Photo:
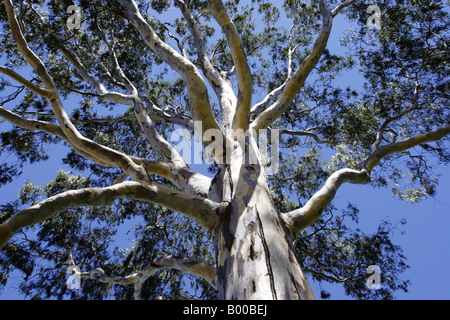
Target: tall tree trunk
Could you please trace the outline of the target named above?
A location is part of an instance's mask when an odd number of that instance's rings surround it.
[[[214,238],[217,266],[217,275],[219,298],[224,299],[255,300],[264,299],[275,300],[284,299],[297,300],[314,299],[314,295],[297,259],[293,246],[292,240],[282,218],[275,208],[270,196],[264,169],[259,163],[259,153],[255,152],[258,164],[248,164],[248,152],[236,152],[242,148],[231,148],[233,151],[228,163],[224,165],[217,175],[212,192],[218,197],[221,193],[223,201],[228,201],[229,205],[220,218],[220,225],[215,229]],[[243,154],[247,154],[247,164],[241,162]]]

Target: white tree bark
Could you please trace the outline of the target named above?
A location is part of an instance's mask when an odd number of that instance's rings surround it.
[[[300,266],[292,246],[292,240],[282,218],[275,208],[271,200],[264,171],[259,165],[249,166],[227,165],[228,174],[224,176],[229,179],[229,186],[231,193],[228,209],[224,211],[220,217],[220,224],[214,232],[214,237],[217,265],[217,287],[220,299],[249,299],[253,300],[266,299],[314,299],[314,295]]]
[[[242,42],[235,25],[231,20],[226,11],[224,6],[220,0],[209,0],[211,10],[215,18],[226,35],[231,52],[237,75],[238,89],[238,97],[235,111],[232,115],[232,125],[233,129],[242,129],[247,130],[249,125],[249,118],[252,95],[252,81],[251,74],[244,48]]]
[[[85,206],[106,206],[111,204],[116,200],[125,198],[143,201],[148,201],[162,205],[175,211],[183,213],[196,221],[207,230],[212,230],[218,223],[217,215],[224,209],[224,205],[217,203],[205,198],[189,195],[154,183],[150,185],[144,185],[140,183],[130,181],[121,183],[105,188],[88,188],[69,191],[56,195],[17,213],[0,225],[0,249],[4,246],[9,239],[17,232],[23,228],[44,221],[57,213],[71,208]]]

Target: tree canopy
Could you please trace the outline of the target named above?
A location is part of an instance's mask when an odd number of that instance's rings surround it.
[[[43,166],[49,158],[61,159],[61,168],[45,170],[47,184],[37,185],[29,181],[19,190],[17,199],[1,199],[0,218],[1,224],[19,212],[32,221],[7,242],[0,252],[1,286],[7,284],[9,274],[18,269],[23,276],[19,290],[32,299],[101,299],[105,298],[130,299],[136,296],[136,286],[115,284],[128,282],[126,276],[140,274],[139,297],[145,299],[213,299],[218,297],[212,281],[176,266],[182,256],[198,268],[216,263],[209,222],[205,217],[216,205],[197,182],[210,182],[218,171],[218,164],[180,166],[185,159],[174,151],[173,131],[182,128],[193,134],[196,121],[202,121],[203,130],[216,129],[225,131],[231,127],[279,130],[279,168],[267,179],[277,211],[290,214],[296,252],[307,276],[317,281],[341,283],[349,297],[361,299],[392,299],[398,290],[407,290],[408,281],[400,276],[408,267],[401,248],[391,241],[392,222],[383,221],[374,234],[366,234],[358,228],[358,199],[348,199],[348,207],[338,208],[323,192],[336,191],[342,183],[370,184],[375,188],[389,188],[402,200],[416,202],[435,195],[439,184],[435,168],[448,165],[450,123],[449,100],[449,20],[446,1],[407,0],[349,1],[338,0],[226,1],[175,0],[171,1],[124,1],[8,0],[0,4],[0,86],[1,90],[0,187],[6,186],[22,175],[24,166]],[[346,53],[326,45],[333,19],[339,14],[354,26],[339,36]],[[381,290],[366,290],[366,268],[373,264],[383,269]],[[67,269],[72,264],[83,270],[81,291],[66,287]],[[369,4],[380,9],[380,28],[368,28]],[[233,119],[224,116],[233,103],[226,92],[231,91],[240,107]],[[127,231],[135,240],[126,248],[119,242]],[[60,195],[67,196],[67,203],[54,213]],[[299,218],[309,207],[318,209],[304,219]],[[356,81],[345,82],[350,73]],[[201,211],[193,204],[201,201]],[[75,3],[77,10],[67,11]]]

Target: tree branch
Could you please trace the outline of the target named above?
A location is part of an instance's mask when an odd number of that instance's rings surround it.
[[[401,152],[414,147],[420,144],[431,142],[438,140],[450,134],[450,124],[439,128],[430,132],[422,134],[417,135],[413,137],[394,143],[382,146],[375,149],[369,157],[368,157],[363,165],[363,170],[371,172],[373,168],[377,165],[382,158],[388,155],[395,153]]]
[[[193,170],[179,162],[164,162],[144,159],[136,157],[131,157],[135,163],[144,167],[149,174],[155,174],[165,178],[184,191],[192,195],[203,197],[207,197],[208,191],[210,187],[212,179]]]
[[[341,11],[346,7],[349,6],[355,2],[357,0],[348,0],[340,4],[336,7],[335,8],[332,12],[332,16],[334,17]]]
[[[143,284],[150,276],[163,269],[172,268],[187,273],[199,276],[204,279],[209,283],[214,286],[216,281],[216,271],[215,267],[199,259],[186,258],[175,256],[168,256],[159,258],[153,260],[148,264],[139,272],[123,277],[112,277],[106,275],[103,269],[99,268],[94,269],[89,272],[80,273],[80,279],[97,279],[101,282],[113,284],[122,284],[120,285],[134,284],[135,291],[133,296],[137,300],[141,300],[141,288]]]
[[[196,21],[191,12],[183,0],[176,0],[175,3],[180,9],[187,23],[187,24],[195,43],[200,67],[219,100],[219,104],[222,111],[222,127],[226,130],[231,128],[233,120],[233,115],[235,112],[237,103],[237,99],[233,90],[231,82],[227,79],[226,75],[219,72],[211,62],[211,60],[207,55],[205,41],[199,29]]]
[[[5,6],[7,17],[11,31],[16,43],[17,47],[27,62],[34,70],[44,83],[47,89],[51,91],[54,87],[53,79],[51,77],[48,73],[45,67],[43,67],[42,61],[34,53],[29,47],[23,35],[14,11],[13,6],[10,0],[2,0]]]
[[[216,225],[218,217],[217,212],[223,209],[223,205],[205,198],[193,196],[157,184],[145,185],[136,182],[129,181],[102,188],[88,188],[68,191],[51,197],[31,207],[19,211],[6,221],[0,225],[0,250],[14,234],[23,228],[29,226],[39,223],[51,217],[57,213],[71,208],[85,206],[100,207],[112,204],[115,200],[124,198],[143,201],[147,201],[162,205],[168,208],[181,213],[193,219],[210,232]]]
[[[0,106],[0,117],[4,119],[14,125],[32,131],[36,130],[47,133],[55,135],[59,137],[65,141],[79,154],[93,161],[102,166],[107,167],[113,167],[114,165],[110,162],[106,162],[101,159],[95,157],[90,154],[86,153],[75,146],[70,141],[59,126],[49,122],[31,119],[25,118],[18,115]]]
[[[8,76],[23,85],[28,89],[43,97],[48,98],[50,98],[52,93],[48,90],[39,86],[24,78],[20,75],[14,71],[2,66],[0,66],[0,72]]]
[[[160,108],[152,101],[146,96],[139,94],[139,97],[145,105],[150,109],[152,114],[151,119],[155,121],[162,121],[179,125],[187,129],[192,131],[194,127],[193,121],[189,118],[181,114],[175,112],[171,110],[167,111]],[[133,98],[129,95],[117,92],[108,92],[101,94],[96,93],[92,92],[81,91],[73,88],[66,88],[75,93],[86,96],[90,96],[99,98],[125,105],[133,106]],[[135,116],[133,119],[137,120]],[[89,120],[85,121],[88,122]]]
[[[386,145],[375,150],[366,160],[363,165],[361,170],[354,170],[349,168],[338,170],[330,176],[320,190],[315,193],[307,202],[304,206],[300,208],[287,213],[283,217],[287,226],[291,232],[295,233],[307,227],[316,221],[320,216],[323,211],[332,201],[338,189],[343,183],[366,184],[370,182],[370,174],[373,169],[380,161],[384,157],[391,154],[401,152],[421,144],[438,140],[450,134],[450,124],[430,132],[417,135],[399,142]]]
[[[236,70],[238,85],[238,99],[236,108],[236,112],[233,119],[233,128],[246,130],[248,129],[252,94],[252,79],[250,70],[244,48],[239,34],[234,24],[231,20],[221,0],[208,0],[214,17],[221,27],[227,38]]]
[[[193,131],[194,127],[193,121],[188,117],[171,110],[169,112],[164,110],[160,108],[154,103],[148,97],[143,95],[139,95],[140,99],[144,102],[146,106],[150,108],[152,112],[152,119],[155,121],[163,121],[179,125],[189,130]]]
[[[333,271],[328,269],[316,258],[310,253],[305,250],[301,249],[299,249],[299,250],[313,260],[323,271],[324,272],[319,272],[315,270],[305,268],[303,272],[308,273],[318,276],[322,277],[328,280],[329,281],[338,282],[336,283],[345,282],[349,280],[348,278],[339,278],[339,276]],[[334,276],[331,276],[325,273],[330,273]]]
[[[197,69],[190,60],[184,57],[164,42],[162,41],[140,13],[135,1],[131,0],[117,0],[124,8],[124,12],[129,21],[133,24],[149,47],[165,61],[172,68],[181,75],[186,84],[191,108],[194,121],[201,121],[203,132],[209,129],[214,129],[221,133],[221,129],[213,114],[209,99],[208,90],[202,78]]]
[[[258,114],[260,112],[267,106],[271,99],[285,87],[286,83],[285,81],[283,84],[278,87],[274,89],[262,100],[254,105],[251,109],[250,115],[251,117]]]
[[[91,140],[86,138],[78,131],[70,120],[64,108],[56,86],[51,76],[49,75],[45,66],[29,47],[21,31],[16,18],[11,0],[3,0],[6,10],[7,16],[12,34],[18,48],[28,63],[42,80],[47,90],[52,93],[48,97],[53,111],[58,121],[63,132],[75,149],[83,152],[106,163],[111,163],[125,171],[135,180],[145,183],[149,183],[148,175],[142,167],[136,165],[129,157],[122,153],[107,147],[98,144]]]
[[[148,174],[155,174],[168,179],[177,186],[182,189],[191,194],[206,197],[209,187],[211,183],[211,179],[190,169],[184,161],[171,161],[163,162],[159,161],[145,160],[137,157],[129,156],[132,161],[140,167],[144,168]],[[65,141],[79,154],[91,160],[104,167],[115,167],[114,162],[106,162],[89,154],[77,148],[67,137],[61,128],[57,125],[49,122],[31,119],[19,116],[19,115],[0,106],[0,117],[14,125],[32,131],[36,130],[58,136]],[[114,121],[119,119],[94,119],[90,121]]]
[[[398,114],[394,116],[388,117],[381,126],[377,133],[377,137],[375,142],[373,143],[372,148],[372,152],[375,152],[379,147],[382,141],[384,136],[384,132],[386,131],[389,124],[394,121],[399,119],[405,115],[413,111],[418,107],[418,103],[419,85],[417,79],[416,80],[416,85],[414,90],[414,94],[413,103],[411,107]]]
[[[317,143],[324,144],[328,144],[333,146],[337,145],[331,141],[325,140],[320,139],[317,135],[313,133],[308,131],[308,129],[305,131],[298,131],[285,129],[281,129],[278,133],[282,135],[285,134],[296,136],[303,136],[312,137]]]
[[[316,40],[312,49],[300,65],[292,76],[287,82],[277,101],[262,112],[255,118],[251,124],[251,127],[256,130],[262,129],[268,126],[281,115],[288,106],[293,100],[295,96],[303,85],[312,70],[318,62],[326,46],[331,31],[332,23],[332,14],[328,8],[325,0],[320,0],[319,6],[322,16],[322,28]]]
[[[343,183],[348,182],[356,184],[366,184],[370,182],[369,174],[365,171],[361,171],[345,168],[347,169],[342,169],[332,174],[326,181],[322,188],[311,197],[304,206],[300,208],[287,213],[283,216],[288,228],[294,233],[302,230],[316,221],[320,216],[323,211],[333,199],[338,189]]]
[[[191,34],[194,40],[196,46],[198,58],[203,72],[208,80],[212,86],[220,86],[224,80],[217,70],[212,64],[210,60],[207,55],[206,50],[205,41],[199,29],[196,21],[189,8],[188,8],[183,0],[175,0],[175,4],[179,7],[182,14],[186,21]]]

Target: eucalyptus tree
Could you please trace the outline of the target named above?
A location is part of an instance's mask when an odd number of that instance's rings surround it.
[[[392,298],[395,290],[407,290],[407,281],[400,280],[400,273],[407,268],[401,249],[390,241],[391,222],[383,222],[375,234],[367,235],[354,226],[358,219],[358,208],[350,202],[347,208],[336,208],[332,203],[342,183],[371,184],[375,187],[392,186],[395,194],[406,201],[417,201],[435,194],[438,183],[432,167],[449,163],[447,148],[450,129],[448,106],[448,9],[442,1],[403,1],[381,0],[374,3],[351,0],[226,1],[216,0],[133,1],[3,0],[0,8],[3,100],[0,107],[2,164],[0,181],[3,186],[17,179],[25,165],[39,165],[49,158],[62,159],[61,168],[41,186],[28,181],[21,189],[18,198],[2,204],[0,234],[2,285],[14,269],[23,272],[21,291],[34,298],[126,298],[315,299],[306,275],[318,281],[341,282],[349,295],[358,298]],[[329,44],[334,21],[344,15],[357,26],[340,36],[349,53],[335,54]],[[381,290],[367,290],[366,271],[369,264],[383,268]],[[135,238],[130,248],[122,248],[116,241],[127,227]],[[81,292],[66,283],[67,271],[81,283]],[[341,84],[349,73],[358,83]],[[202,166],[197,164],[199,149],[203,154]]]

